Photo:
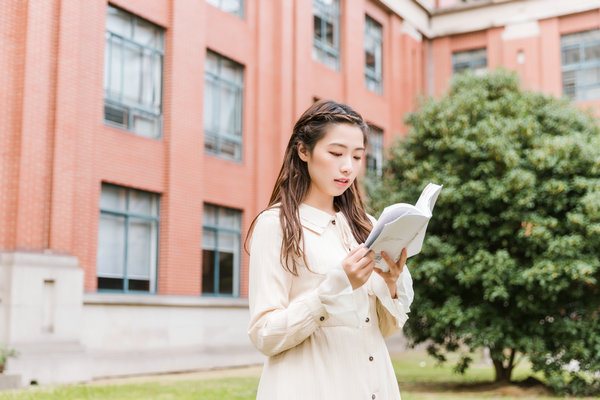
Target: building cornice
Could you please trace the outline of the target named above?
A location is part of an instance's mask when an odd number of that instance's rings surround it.
[[[430,15],[435,16],[454,13],[461,12],[468,10],[473,10],[481,8],[489,7],[497,4],[524,1],[529,1],[527,0],[471,0],[473,1],[458,3],[454,6],[441,8],[431,10]]]
[[[408,23],[415,29],[425,36],[430,37],[431,33],[430,24],[431,10],[418,0],[379,0],[378,2],[391,12],[392,12],[399,16],[403,21]]]
[[[394,13],[424,36],[429,39],[485,30],[490,28],[506,26],[584,12],[600,8],[600,0],[479,0],[440,9],[433,9],[427,6],[420,0],[378,0],[388,11]]]
[[[503,27],[567,15],[593,10],[600,8],[600,0],[573,0],[569,1],[559,0],[487,0],[475,3],[468,6],[455,7],[447,10],[437,10],[431,15],[430,28],[430,38],[453,35],[483,30],[496,27]]]

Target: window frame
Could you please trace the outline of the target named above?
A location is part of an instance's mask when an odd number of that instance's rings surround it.
[[[313,59],[336,71],[341,71],[341,39],[340,35],[341,17],[341,0],[333,0],[335,7],[328,6],[320,0],[313,0],[312,6],[313,10],[313,35]],[[328,45],[326,39],[326,25],[328,21],[332,23],[333,27],[333,46]],[[319,39],[315,38],[315,30],[314,21],[316,15],[321,19],[321,35]],[[335,65],[330,65],[327,58],[332,56],[335,60]]]
[[[126,190],[126,200],[125,211],[106,208],[100,204],[99,211],[99,219],[104,215],[123,217],[125,226],[124,233],[123,276],[123,290],[113,289],[105,289],[97,287],[97,292],[136,294],[149,294],[154,295],[158,293],[159,250],[160,234],[160,213],[161,199],[160,195],[156,193],[103,182],[101,189],[109,186]],[[154,222],[156,225],[156,232],[154,262],[154,271],[149,273],[150,280],[149,285],[150,291],[130,290],[128,287],[128,259],[129,237],[130,218],[146,221]],[[154,196],[156,200],[156,216],[150,216],[129,212],[131,193],[134,191],[145,193]],[[98,272],[98,254],[96,260],[96,279],[101,278]],[[98,233],[100,233],[100,227],[98,227]]]
[[[575,101],[595,101],[600,99],[600,96],[590,99],[579,99],[577,95],[578,93],[578,89],[583,90],[579,93],[584,93],[588,89],[600,87],[600,79],[595,83],[591,83],[579,85],[576,84],[577,80],[578,79],[574,78],[573,93],[568,93],[565,86],[565,73],[583,71],[596,68],[600,69],[600,57],[598,60],[590,61],[585,60],[585,49],[588,47],[600,46],[600,38],[597,40],[584,41],[580,38],[577,44],[563,45],[566,36],[580,36],[583,34],[590,32],[598,32],[600,35],[600,29],[589,29],[587,30],[579,31],[561,35],[561,45],[560,49],[561,53],[561,83],[563,95],[568,97]],[[576,49],[579,49],[579,62],[565,65],[565,51]]]
[[[222,4],[223,0],[212,0],[218,2],[218,5],[214,4],[210,1],[206,1],[207,3],[208,4],[221,10],[225,12],[243,19],[245,18],[245,0],[236,0],[240,3],[239,13],[235,13],[225,10],[222,6]]]
[[[103,87],[104,104],[103,120],[104,124],[121,129],[146,138],[162,140],[163,114],[164,72],[164,55],[165,29],[136,15],[108,3],[108,7],[128,15],[129,21],[130,36],[134,37],[134,30],[138,20],[152,25],[160,32],[161,49],[143,44],[121,34],[109,31],[107,26],[105,30],[105,53]],[[150,53],[152,59],[158,55],[160,59],[160,82],[159,86],[160,94],[158,113],[142,104],[128,101],[124,99],[124,72],[125,60],[124,53],[126,48],[141,50],[140,54]],[[117,47],[121,54],[121,64],[119,68],[121,76],[121,82],[119,92],[119,98],[115,98],[111,92],[112,68],[113,46]],[[150,136],[139,133],[134,128],[133,120],[136,115],[156,119],[158,125],[157,136]],[[106,119],[106,106],[116,109],[122,109],[127,112],[127,120],[126,125],[117,123]],[[154,74],[155,63],[151,62],[150,77]],[[121,41],[120,48],[113,43]]]
[[[367,173],[380,179],[383,175],[383,164],[385,156],[384,149],[384,130],[374,125],[369,124],[368,144],[365,161]],[[375,159],[378,163],[375,170],[369,166],[369,159]],[[374,150],[378,151],[377,155],[380,157],[373,156]],[[372,145],[377,142],[377,149]],[[374,136],[378,136],[377,140],[373,140]]]
[[[221,297],[236,298],[240,297],[241,271],[241,261],[242,253],[241,249],[242,231],[242,223],[243,211],[238,209],[216,205],[211,203],[205,203],[203,207],[203,219],[202,224],[203,234],[202,241],[204,242],[204,231],[213,232],[215,236],[214,261],[213,267],[214,271],[214,280],[213,282],[214,292],[206,294],[203,290],[201,294],[204,297]],[[220,279],[219,244],[219,234],[220,232],[238,235],[238,246],[235,250],[237,253],[237,263],[234,255],[233,278],[232,294],[224,293],[220,293],[219,287]],[[239,230],[219,226],[219,215],[221,210],[230,210],[239,213],[239,221],[240,225]],[[215,225],[207,224],[204,217],[207,206],[214,208],[217,213],[214,215]],[[201,246],[202,254],[204,251],[204,243]]]
[[[367,61],[365,56],[365,86],[370,90],[378,94],[383,95],[383,50],[384,52],[383,43],[383,25],[373,18],[366,14],[365,17],[365,38],[369,37],[378,44],[375,54],[375,69],[373,70],[367,66]],[[369,87],[368,82],[374,83],[375,89]],[[374,34],[377,28],[379,29],[379,35]],[[365,55],[367,49],[365,40]]]
[[[218,84],[219,90],[224,83],[230,88],[235,89],[240,98],[239,111],[235,118],[238,119],[240,132],[239,136],[222,131],[220,123],[216,132],[206,126],[206,119],[205,110],[203,110],[204,118],[203,128],[204,136],[204,152],[209,155],[219,157],[231,161],[242,163],[244,159],[244,145],[243,141],[244,123],[244,96],[245,66],[212,50],[207,49],[207,54],[212,53],[218,57],[218,62],[217,67],[220,73],[223,60],[227,60],[235,64],[240,68],[241,74],[241,83],[235,82],[221,76],[210,71],[205,67],[205,80],[204,101],[206,101],[207,88],[209,80]],[[239,144],[239,158],[232,157],[221,152],[221,140],[222,138]],[[221,102],[219,97],[217,101],[212,101],[213,113],[212,121],[216,119],[220,121],[221,111]],[[206,146],[206,136],[216,137],[216,151],[208,150]],[[217,96],[220,96],[220,89]],[[215,114],[218,118],[214,118]]]
[[[452,74],[455,75],[455,74],[469,70],[475,73],[482,70],[487,70],[488,62],[487,51],[487,47],[480,47],[475,49],[456,51],[452,52]],[[469,54],[469,60],[465,62],[455,63],[455,57],[459,54]],[[481,59],[474,58],[474,54],[484,51],[485,53],[485,58],[482,64]],[[467,67],[457,72],[457,66],[465,66]],[[477,68],[482,66],[485,68]]]

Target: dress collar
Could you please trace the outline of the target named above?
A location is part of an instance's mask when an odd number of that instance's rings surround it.
[[[325,229],[331,221],[339,220],[339,216],[342,212],[339,212],[333,215],[308,205],[303,202],[298,208],[301,223],[304,227],[318,234],[322,234]]]

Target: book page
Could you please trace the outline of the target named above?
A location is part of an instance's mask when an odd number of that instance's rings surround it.
[[[424,188],[415,206],[418,209],[424,214],[427,214],[431,216],[435,203],[439,194],[441,190],[442,186],[430,183]]]
[[[375,252],[375,260],[376,266],[384,271],[390,270],[387,264],[382,258],[380,254],[383,250],[395,261],[398,259],[403,248],[407,248],[408,257],[418,254],[421,250],[422,246],[422,240],[414,240],[424,236],[429,217],[422,215],[413,215],[407,214],[394,221],[385,225],[380,235],[370,248]]]
[[[378,236],[380,235],[386,224],[387,224],[396,220],[401,216],[410,214],[413,215],[419,215],[423,213],[414,206],[409,204],[403,203],[398,203],[393,205],[392,205],[385,208],[367,239],[364,244],[368,247],[370,247]]]
[[[403,248],[407,248],[407,258],[416,255],[421,251],[428,223],[432,215],[432,209],[443,186],[429,183],[423,190],[415,206],[404,203],[399,203],[386,207],[364,244],[375,252],[375,258],[376,266],[385,272],[390,269],[380,254],[384,250],[393,260],[397,261]]]

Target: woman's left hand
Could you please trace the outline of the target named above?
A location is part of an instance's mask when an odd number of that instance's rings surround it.
[[[407,251],[404,247],[397,262],[395,262],[384,252],[380,252],[383,258],[389,266],[389,271],[383,273],[378,267],[373,269],[383,278],[387,285],[389,289],[392,298],[396,298],[397,295],[396,290],[396,283],[403,269],[407,259]]]

